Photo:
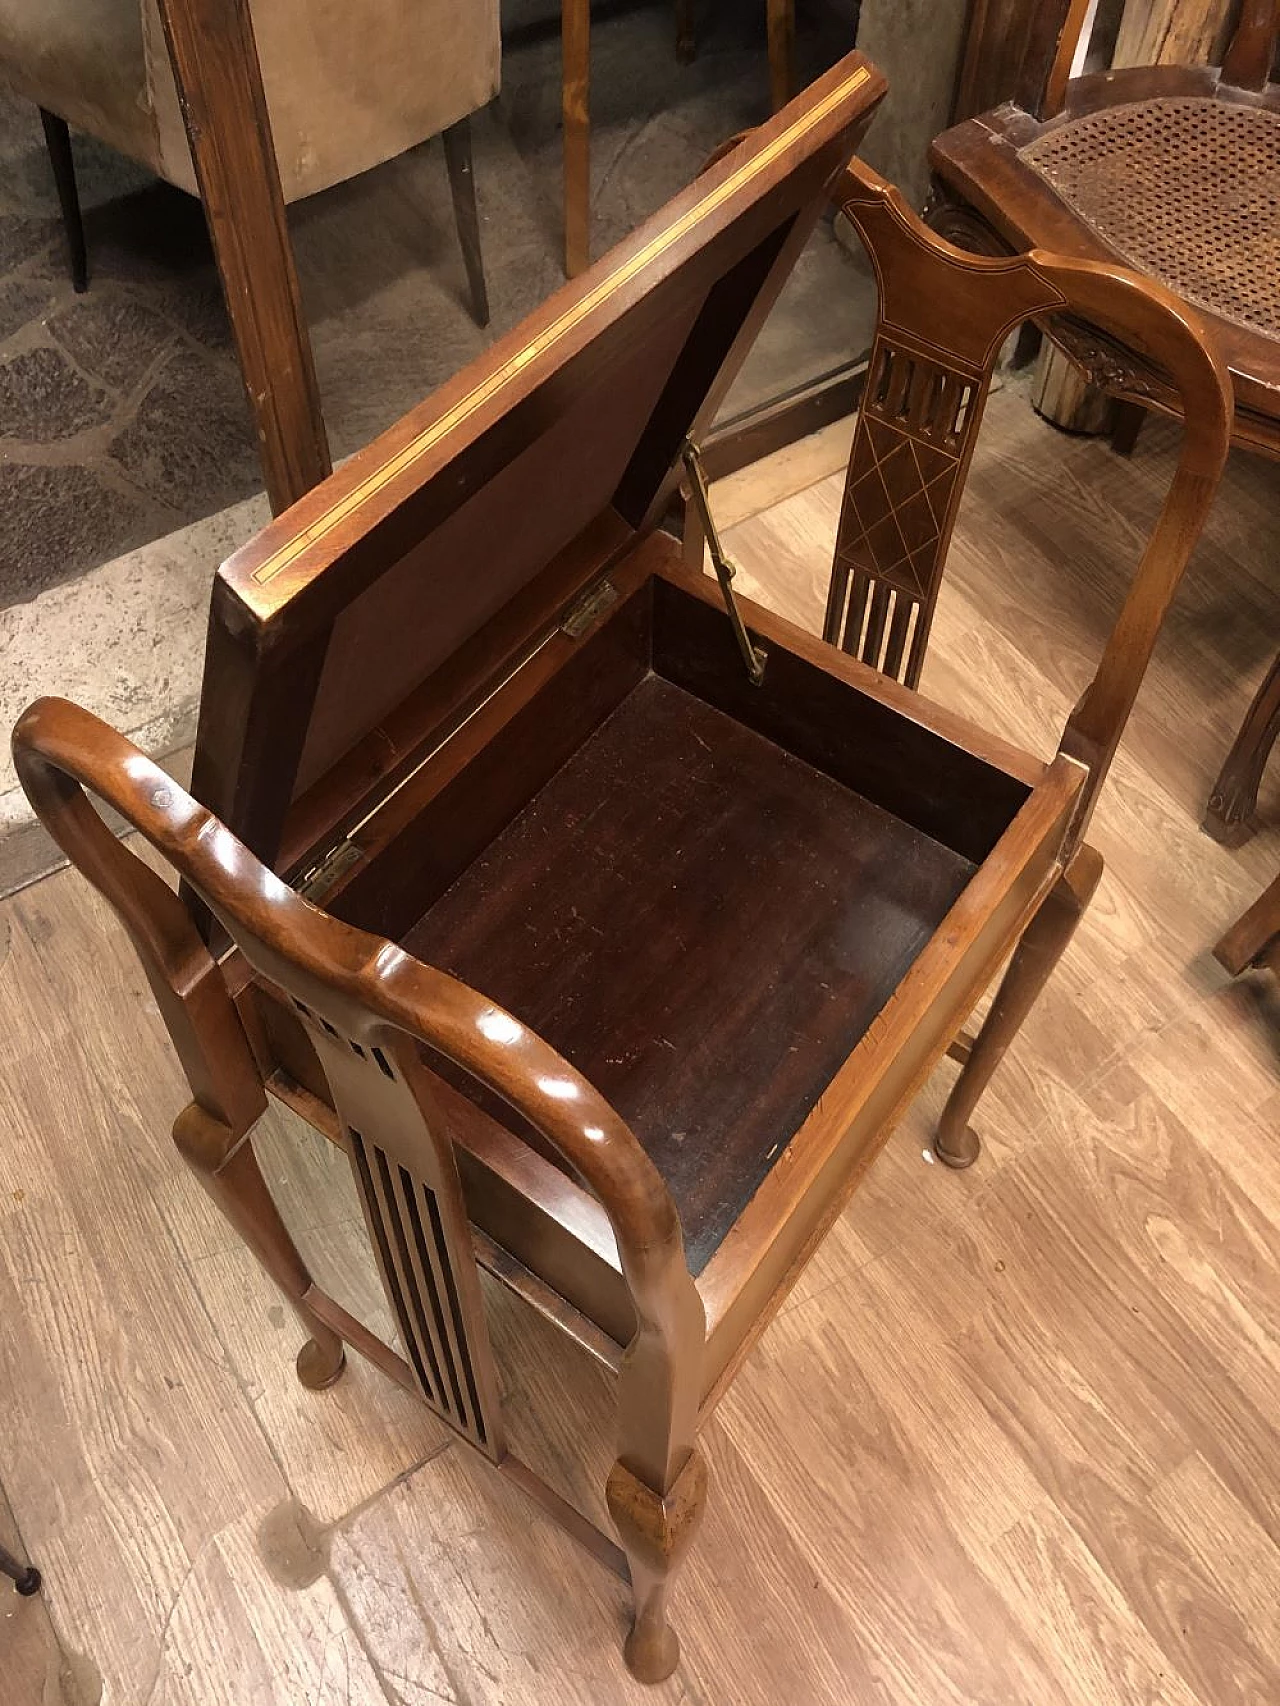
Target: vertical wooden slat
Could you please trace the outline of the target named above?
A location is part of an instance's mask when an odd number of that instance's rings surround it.
[[[883,665],[884,674],[899,678],[913,611],[916,605],[905,593],[898,591],[890,624]]]
[[[841,632],[848,591],[849,573],[847,566],[837,558],[833,568],[829,585],[822,632],[824,640],[838,646],[841,642]]]
[[[876,581],[873,586],[865,639],[859,653],[863,661],[874,667],[878,668],[889,607],[891,588],[883,581]]]
[[[278,514],[329,474],[331,466],[310,341],[305,324],[248,0],[158,0],[186,131],[234,335],[244,383],[256,425],[266,487],[273,511]]]
[[[870,576],[864,571],[858,569],[853,576],[853,585],[844,629],[843,649],[855,656],[862,656],[860,642],[872,585]]]
[[[400,1207],[410,1236],[409,1241],[419,1293],[423,1300],[437,1358],[447,1375],[455,1420],[468,1432],[476,1426],[468,1402],[464,1370],[464,1348],[458,1343],[445,1274],[449,1254],[436,1242],[436,1231],[429,1218],[424,1220],[421,1188],[403,1166],[397,1169],[397,1190]]]

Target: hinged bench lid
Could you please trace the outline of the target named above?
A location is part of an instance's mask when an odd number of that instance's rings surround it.
[[[193,781],[195,792],[264,859],[291,870],[394,775],[409,748],[454,725],[638,536],[657,525],[680,477],[681,447],[710,422],[824,205],[826,190],[856,145],[886,87],[880,73],[854,53],[725,157],[640,229],[270,525],[222,566],[214,587]]]

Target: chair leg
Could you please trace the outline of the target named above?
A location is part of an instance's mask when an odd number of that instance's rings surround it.
[[[478,326],[485,327],[489,324],[490,314],[482,254],[475,186],[470,118],[466,117],[444,131],[443,142],[457,229],[471,295],[473,316]]]
[[[767,20],[772,107],[775,112],[787,104],[795,92],[795,65],[794,42],[795,37],[794,0],[767,0]]]
[[[1280,732],[1280,658],[1278,654],[1258,691],[1211,792],[1202,827],[1212,838],[1229,847],[1237,847],[1252,836],[1259,787],[1270,753]]]
[[[1114,454],[1130,458],[1136,447],[1139,435],[1147,417],[1147,411],[1139,404],[1117,399],[1113,404],[1113,410],[1110,443]]]
[[[76,293],[83,293],[88,289],[87,256],[69,129],[64,119],[41,107],[39,111],[47,149],[57,190],[68,247],[73,287]]]
[[[1236,977],[1252,966],[1260,967],[1273,962],[1280,947],[1280,877],[1277,877],[1245,914],[1234,923],[1213,949],[1214,956],[1227,971]]]
[[[992,1005],[945,1106],[935,1141],[936,1154],[946,1165],[958,1169],[970,1166],[979,1155],[979,1140],[969,1122],[980,1097],[1067,946],[1097,886],[1103,867],[1102,859],[1091,847],[1081,846],[1028,925],[1015,950]]]
[[[676,53],[678,61],[683,64],[691,63],[696,55],[695,16],[695,7],[694,0],[676,0]]]
[[[615,1464],[606,1486],[607,1504],[629,1562],[634,1606],[633,1624],[624,1648],[625,1660],[636,1679],[644,1683],[659,1683],[671,1675],[679,1660],[679,1641],[667,1618],[668,1599],[677,1573],[691,1545],[703,1515],[707,1489],[706,1462],[695,1449],[664,1495],[647,1485],[620,1461]]]
[[[175,1145],[199,1177],[206,1190],[288,1300],[310,1336],[297,1356],[297,1373],[303,1385],[315,1391],[333,1384],[344,1370],[345,1352],[342,1339],[316,1315],[309,1301],[315,1284],[283,1221],[262,1176],[248,1133],[228,1150],[229,1131],[194,1102],[179,1115],[173,1129]]]
[[[0,1573],[11,1578],[14,1582],[16,1590],[21,1596],[33,1596],[40,1588],[42,1579],[39,1572],[34,1566],[21,1564],[5,1547],[0,1546]]]
[[[562,114],[563,126],[565,272],[572,279],[589,265],[590,180],[589,80],[590,74],[590,23],[589,0],[562,0]]]

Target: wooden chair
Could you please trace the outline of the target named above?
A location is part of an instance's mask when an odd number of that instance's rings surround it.
[[[1105,72],[1070,81],[1069,69],[1089,8],[1079,0],[1058,0],[1036,13],[1017,98],[936,138],[930,156],[940,194],[930,222],[954,240],[990,253],[1039,245],[1095,261],[1120,259],[1195,305],[1231,371],[1235,398],[1233,440],[1242,447],[1280,459],[1280,218],[1275,194],[1280,147],[1280,84],[1271,81],[1280,22],[1278,0],[1245,0],[1222,66],[1156,66]],[[1209,796],[1204,828],[1217,839],[1235,846],[1251,835],[1260,779],[1280,728],[1280,655],[1261,686]],[[1092,380],[1118,398],[1117,447],[1131,450],[1144,410],[1179,411],[1178,398],[1119,344],[1091,338],[1059,323],[1054,336]]]
[[[452,738],[389,774],[391,820],[322,868],[296,859],[311,905],[125,739],[65,701],[38,701],[14,731],[17,771],[44,825],[124,921],[185,1068],[194,1099],[174,1125],[176,1145],[292,1303],[307,1333],[297,1372],[313,1388],[339,1376],[346,1342],[423,1400],[632,1585],[635,1616],[625,1655],[642,1681],[663,1679],[678,1660],[666,1604],[708,1492],[696,1434],[928,1072],[950,1046],[964,1061],[937,1134],[938,1155],[957,1168],[976,1159],[973,1108],[1076,926],[1102,868],[1082,837],[1170,599],[1212,499],[1229,442],[1230,384],[1188,308],[1120,267],[1037,254],[997,261],[964,254],[931,234],[884,181],[855,163],[836,196],[874,255],[882,309],[827,622],[846,647],[911,674],[933,542],[950,528],[998,350],[1027,315],[1065,311],[1149,351],[1181,395],[1189,424],[1167,499],[1099,665],[1048,764],[1032,759],[745,600],[725,606],[651,520],[627,536],[619,516],[664,514],[693,409],[732,343],[765,267],[780,289],[779,229],[797,250],[818,212],[779,164],[819,122],[849,128],[878,91],[856,58],[813,90],[807,114],[749,140],[620,253],[608,278],[567,294],[527,347],[487,357],[446,396],[337,474],[328,489],[223,570],[210,634],[215,669],[223,612],[238,644],[256,608],[271,638],[256,667],[246,651],[207,710],[225,724],[249,698],[283,709],[316,685],[292,664],[268,687],[297,599],[339,631],[354,610],[364,679],[381,642],[368,600],[386,569],[411,596],[472,562],[461,526],[491,555],[489,488],[459,481],[471,398],[493,413],[484,445],[498,505],[522,454],[554,455],[577,397],[600,440],[600,391],[582,390],[582,350],[672,335],[663,301],[695,317],[712,287],[692,396],[640,363],[658,424],[591,475],[618,499],[560,555],[551,625],[531,651],[512,625],[530,588],[500,613],[505,674]],[[475,1270],[482,1263],[618,1372],[618,1448],[606,1495],[621,1550],[507,1453]],[[312,1281],[265,1188],[251,1137],[271,1089],[347,1151],[405,1353],[380,1342]],[[183,899],[107,830],[85,788],[138,829],[188,885]],[[250,785],[223,749],[209,779],[240,812],[251,788],[279,795],[282,747]],[[806,144],[816,192],[841,170],[822,135]],[[977,1037],[961,1033],[986,984],[1009,965]],[[196,925],[207,909],[228,940],[215,959]],[[436,526],[449,527],[449,551],[430,555]],[[428,685],[437,712],[450,673]]]
[[[562,0],[562,113],[564,176],[564,230],[566,275],[573,278],[590,263],[590,0]],[[772,107],[776,113],[795,93],[794,0],[766,0]],[[682,64],[691,61],[696,51],[693,0],[676,0],[676,53]]]

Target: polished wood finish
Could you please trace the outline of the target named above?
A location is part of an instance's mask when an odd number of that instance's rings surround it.
[[[310,342],[304,319],[248,0],[158,0],[196,175],[214,249],[248,402],[255,423],[267,494],[277,514],[326,477],[331,466]]]
[[[1173,296],[1105,263],[1034,254],[1009,261],[969,255],[929,235],[896,193],[861,164],[850,168],[839,201],[874,259],[882,302],[867,390],[853,442],[826,621],[825,637],[912,686],[918,680],[954,520],[1000,348],[1021,321],[1058,310],[1142,351],[1176,382],[1186,425],[1184,457],[1094,681],[1069,720],[1062,747],[1091,770],[1083,821],[1109,766],[1166,610],[1200,528],[1223,463],[1222,437],[1231,413],[1220,365],[1204,353],[1200,320]]]
[[[979,1156],[979,1139],[968,1122],[986,1086],[1071,939],[1102,876],[1102,858],[1088,846],[1080,848],[1044,900],[1020,940],[981,1030],[963,1055],[963,1069],[941,1115],[936,1146],[939,1159],[954,1169],[970,1166]]]
[[[1108,857],[1102,889],[982,1102],[983,1165],[955,1176],[921,1157],[957,1068],[940,1062],[700,1436],[712,1490],[677,1590],[683,1690],[694,1700],[839,1706],[892,1685],[904,1698],[1200,1706],[1280,1693],[1271,1623],[1280,1577],[1270,1460],[1277,1326],[1267,1277],[1280,1259],[1280,1154],[1257,1137],[1280,1119],[1270,981],[1228,982],[1202,951],[1274,876],[1280,845],[1271,831],[1232,854],[1198,834],[1187,807],[1244,704],[1238,681],[1277,605],[1267,541],[1276,498],[1263,463],[1235,457],[1149,673],[1090,836]],[[298,1391],[290,1354],[305,1337],[243,1243],[222,1227],[167,1139],[166,1120],[189,1095],[132,953],[114,951],[110,907],[71,869],[1,904],[0,1089],[8,1113],[0,1152],[3,1478],[17,1522],[0,1539],[45,1568],[70,1669],[100,1674],[104,1698],[364,1706],[417,1695],[587,1706],[644,1695],[618,1666],[627,1589],[361,1355],[322,1397]],[[928,692],[1036,751],[1049,750],[1084,678],[1176,456],[1176,428],[1155,420],[1135,463],[1045,427],[1008,386],[990,398],[923,680]],[[613,1392],[608,1371],[483,1274],[514,1451],[605,1527]],[[842,454],[806,448],[719,486],[712,496],[745,591],[817,633],[840,504]],[[389,1331],[346,1157],[274,1105],[254,1134],[265,1172],[317,1274],[365,1321]],[[0,1636],[12,1698],[39,1700],[47,1661],[23,1667],[23,1636],[47,1622],[41,1601],[11,1598]],[[1204,621],[1227,602],[1250,622]],[[151,1520],[120,1524],[122,1500]]]
[[[705,432],[821,210],[824,192],[884,89],[880,76],[854,55],[814,83],[804,102],[770,122],[618,247],[591,279],[567,285],[418,410],[407,416],[223,566],[214,595],[195,786],[254,851],[273,863],[285,848],[290,870],[360,804],[357,775],[320,824],[311,805],[350,754],[369,741],[375,768],[363,778],[371,806],[398,774],[422,758],[557,626],[564,609],[621,556],[636,529],[657,526],[679,484],[678,457],[686,435]],[[271,703],[284,721],[279,742],[252,706]],[[304,819],[310,827],[300,846],[292,826]],[[382,517],[371,533],[364,520],[376,509]]]
[[[220,597],[260,650],[254,689],[325,635],[324,669],[395,667],[405,607],[385,604],[380,625],[348,623],[361,598],[432,542],[435,628],[449,655],[425,660],[432,720],[351,832],[354,853],[317,908],[294,893],[234,833],[92,716],[56,699],[31,706],[14,734],[17,768],[44,824],[125,921],[186,1068],[193,1103],[175,1128],[179,1144],[308,1327],[303,1380],[333,1380],[346,1342],[529,1491],[534,1471],[509,1453],[498,1354],[478,1263],[497,1245],[500,1284],[530,1297],[532,1320],[599,1354],[625,1297],[610,1464],[598,1480],[625,1554],[633,1603],[627,1658],[640,1680],[660,1680],[678,1660],[667,1602],[707,1499],[697,1432],[1003,961],[1016,959],[954,1092],[967,1114],[1088,897],[1098,864],[1080,841],[1227,449],[1228,382],[1185,309],[1121,270],[1041,257],[978,264],[935,240],[876,175],[853,167],[840,193],[870,233],[883,295],[882,331],[986,372],[1005,329],[1052,301],[1113,332],[1138,324],[1193,422],[1149,546],[1093,679],[1047,766],[747,601],[741,613],[769,661],[761,684],[748,682],[716,587],[682,567],[678,543],[652,532],[674,489],[685,432],[710,416],[882,87],[856,56],[709,174],[605,270],[525,328],[513,387],[501,351],[298,508],[288,540],[277,526],[225,573]],[[404,1355],[314,1281],[264,1187],[252,1145],[267,1090],[288,1081],[291,1104],[344,1150]],[[86,787],[140,830],[231,944],[213,958],[190,907],[96,817]],[[261,745],[249,752],[255,797],[295,792],[317,726],[314,695],[276,772]],[[466,596],[481,546],[490,554],[492,599],[515,612],[459,679],[450,669],[485,629]],[[512,479],[544,489],[531,536],[503,558],[490,508],[510,500]],[[580,415],[627,344],[621,418],[585,444]],[[327,730],[313,785],[366,733],[367,703]],[[601,539],[582,502],[624,521],[604,558],[557,543],[561,528]],[[618,1550],[545,1489],[539,1502],[608,1561]],[[549,629],[541,589],[570,565],[581,576]],[[566,324],[589,335],[578,366],[555,347]],[[449,553],[437,550],[442,515],[455,527]],[[939,294],[935,268],[969,285]],[[484,980],[483,994],[439,966]]]
[[[1123,69],[1078,79],[1064,87],[1062,105],[1021,92],[1018,106],[1003,106],[961,125],[935,140],[930,156],[944,197],[933,214],[938,228],[984,252],[1037,244],[1084,258],[1110,261],[1117,250],[1028,163],[1022,151],[1038,140],[1110,110],[1177,98],[1213,102],[1229,111],[1260,109],[1280,114],[1280,86],[1269,82],[1280,34],[1280,10],[1272,0],[1246,0],[1221,66],[1166,64]],[[1231,372],[1234,390],[1234,442],[1273,458],[1280,458],[1280,342],[1224,309],[1218,314],[1202,299],[1206,324]],[[1205,829],[1234,846],[1253,832],[1258,782],[1273,745],[1280,720],[1270,714],[1280,667],[1277,659],[1209,795]],[[1085,375],[1121,401],[1117,448],[1131,450],[1137,428],[1136,408],[1178,410],[1179,405],[1136,345],[1091,339],[1058,322],[1053,333]],[[1172,28],[1175,16],[1165,7],[1131,18],[1130,40],[1156,40],[1164,56],[1185,38]],[[1199,9],[1194,18],[1177,17],[1179,29],[1190,23],[1195,41],[1203,43],[1211,32],[1208,14]],[[1176,185],[1181,162],[1169,159],[1169,182]],[[1272,217],[1264,195],[1257,214],[1264,223]]]
[[[78,293],[86,292],[88,284],[88,268],[83,223],[78,192],[74,159],[68,125],[62,118],[42,107],[40,113],[43,132],[57,191],[68,248],[73,289]]]

